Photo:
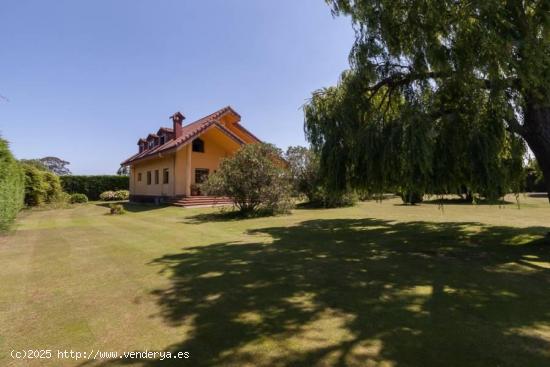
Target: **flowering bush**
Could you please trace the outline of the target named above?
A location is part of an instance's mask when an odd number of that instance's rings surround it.
[[[99,196],[100,200],[107,201],[115,201],[128,200],[129,198],[129,191],[127,190],[119,190],[117,191],[106,191],[100,194]]]
[[[99,196],[99,199],[105,201],[109,201],[116,200],[115,197],[115,192],[113,191],[104,191],[106,192],[102,192]]]
[[[128,200],[129,198],[129,191],[127,190],[119,190],[114,192],[115,199],[113,200]]]

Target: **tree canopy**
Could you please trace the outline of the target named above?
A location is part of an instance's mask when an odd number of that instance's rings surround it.
[[[350,185],[374,192],[381,192],[390,188],[419,192],[446,193],[467,189],[491,198],[498,197],[510,190],[519,191],[526,142],[534,154],[548,182],[550,175],[550,2],[485,0],[471,1],[439,0],[328,0],[334,15],[350,15],[356,34],[356,40],[350,54],[350,70],[343,72],[338,86],[316,91],[310,102],[304,106],[306,136],[321,157],[321,169],[329,187],[338,191]]]
[[[66,166],[70,165],[70,162],[64,160],[57,157],[49,156],[43,158],[35,159],[22,159],[21,162],[35,167],[41,170],[46,170],[60,176],[70,175],[71,173],[70,169]]]

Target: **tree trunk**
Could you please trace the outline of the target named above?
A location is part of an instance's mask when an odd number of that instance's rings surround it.
[[[534,104],[528,104],[525,112],[525,122],[521,134],[534,154],[537,161],[543,173],[549,202],[550,202],[550,107],[544,107]]]

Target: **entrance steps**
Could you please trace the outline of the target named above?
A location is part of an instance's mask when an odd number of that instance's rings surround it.
[[[189,196],[166,201],[174,206],[187,207],[206,207],[230,205],[233,205],[233,201],[227,197],[201,196]]]

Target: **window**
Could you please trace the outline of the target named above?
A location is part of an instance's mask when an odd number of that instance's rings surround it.
[[[147,185],[151,185],[151,171],[147,171]]]
[[[149,149],[153,148],[154,146],[154,141],[152,140],[148,142],[148,145]]]
[[[192,141],[192,151],[195,152],[200,152],[204,153],[204,143],[202,139],[198,138]]]
[[[169,182],[169,171],[166,167],[164,170],[163,168],[163,184],[168,184]]]
[[[159,184],[159,170],[155,170],[155,184]]]
[[[138,173],[138,182],[141,182],[142,180],[142,173],[140,173],[142,172]]]
[[[209,169],[195,169],[195,183],[198,184],[205,182],[208,177],[209,173]]]
[[[160,145],[163,145],[165,142],[165,135],[162,135],[160,138]]]

